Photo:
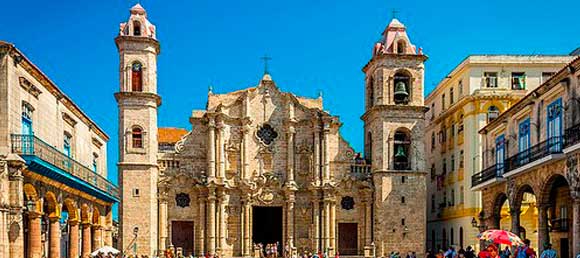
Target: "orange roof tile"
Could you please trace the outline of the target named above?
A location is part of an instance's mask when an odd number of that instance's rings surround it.
[[[166,128],[158,128],[158,142],[161,143],[175,143],[179,141],[184,135],[188,133],[189,132],[185,129],[181,128],[173,128],[170,127]]]

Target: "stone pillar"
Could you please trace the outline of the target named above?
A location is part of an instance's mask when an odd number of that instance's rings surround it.
[[[42,254],[41,230],[41,214],[33,211],[28,213],[29,226],[28,224],[28,252],[29,258],[41,258]]]
[[[19,223],[24,219],[23,213],[21,208],[24,206],[23,183],[24,178],[21,171],[25,168],[25,161],[15,154],[9,154],[7,158],[6,158],[8,166],[9,193],[10,213],[7,217],[8,221],[18,221],[18,223],[11,223],[10,228],[8,228],[9,233],[8,237],[9,257],[24,257],[24,228],[23,223]]]
[[[208,161],[208,174],[207,174],[209,178],[214,178],[215,176],[215,142],[216,144],[215,137],[215,122],[213,118],[209,118],[208,127],[208,138],[207,149],[208,155],[207,153]]]
[[[93,240],[91,246],[91,252],[98,249],[98,248],[102,247],[103,233],[103,226],[101,225],[94,225],[92,226],[93,230]]]
[[[219,245],[221,249],[222,253],[222,257],[224,256],[223,253],[225,250],[227,243],[226,244],[227,226],[227,215],[226,213],[227,205],[229,201],[229,195],[223,191],[220,194],[219,204],[220,202],[219,213]]]
[[[320,244],[320,207],[319,209],[320,204],[318,198],[318,196],[314,196],[314,199],[312,203],[313,207],[313,211],[314,237],[315,244],[314,245],[314,250],[312,250],[316,252],[321,249]]]
[[[295,130],[294,126],[290,125],[288,129],[288,133],[287,152],[287,181],[290,182],[294,182],[294,163],[295,165],[294,156],[294,140]]]
[[[320,163],[320,134],[318,129],[318,125],[316,125],[314,131],[314,180],[315,182],[319,182],[321,180],[320,175],[321,168]]]
[[[295,245],[294,240],[294,214],[295,198],[294,193],[290,193],[287,202],[287,213],[286,217],[287,221],[286,225],[287,227],[287,242],[290,246],[292,249]],[[285,246],[286,243],[283,243],[282,246]]]
[[[253,246],[251,243],[250,233],[251,227],[250,229],[251,219],[250,214],[252,207],[249,198],[246,198],[243,204],[243,222],[244,220],[243,227],[243,256],[248,257],[246,256],[251,256],[250,255],[253,250]]]
[[[84,258],[90,257],[91,249],[92,251],[91,242],[91,224],[88,222],[83,222],[82,225],[82,247],[81,256]]]
[[[330,246],[330,204],[329,200],[324,199],[324,216],[323,214],[324,219],[324,223],[323,227],[324,231],[324,242],[323,251],[326,251]]]
[[[323,131],[323,181],[326,182],[330,180],[330,164],[329,155],[330,151],[329,140],[329,130],[325,128]],[[328,126],[325,123],[324,127]]]
[[[240,156],[242,166],[241,169],[241,179],[245,179],[249,177],[248,172],[249,174],[248,151],[248,140],[249,125],[244,124],[242,127],[242,133],[241,154],[241,158]]]
[[[539,253],[543,252],[544,248],[543,247],[543,243],[545,243],[549,242],[548,220],[547,214],[548,204],[543,204],[543,203],[538,205],[538,243],[541,245],[537,247],[539,251],[538,253]]]
[[[61,254],[60,253],[61,236],[60,223],[60,219],[58,216],[54,216],[49,218],[49,258],[59,258]]]
[[[511,227],[511,232],[519,236],[520,234],[520,216],[521,212],[520,209],[515,209],[510,210],[511,222],[512,222]]]
[[[217,177],[220,178],[225,179],[225,144],[224,137],[225,139],[224,127],[223,123],[220,123],[218,127],[218,146],[217,146],[219,153],[219,168]]]
[[[573,200],[573,215],[572,235],[572,239],[573,247],[572,245],[573,255],[577,255],[580,254],[580,193],[575,193],[575,197]]]
[[[207,249],[210,253],[210,255],[211,255],[215,254],[216,240],[216,225],[215,221],[216,209],[216,197],[214,191],[214,189],[210,189],[209,195],[208,198],[208,212],[207,216],[208,224],[208,244]]]
[[[167,200],[167,198],[161,197],[159,200],[159,218],[158,223],[159,229],[159,250],[163,251],[167,249],[166,245],[168,237],[167,212],[168,205]]]
[[[200,257],[204,257],[205,255],[205,235],[206,229],[205,231],[206,225],[205,202],[204,198],[200,197],[199,199],[198,222],[198,228],[199,226],[197,238],[198,242],[198,252]]]
[[[71,258],[76,257],[74,258],[79,257],[79,224],[78,220],[73,220],[68,222],[69,226],[69,245],[68,256]]]
[[[334,256],[334,252],[336,249],[336,244],[335,240],[336,232],[336,204],[334,201],[330,203],[330,230],[329,228],[330,234],[329,232],[330,240],[330,256]]]
[[[372,200],[371,202],[370,200],[365,202],[365,244],[366,246],[370,246],[372,242],[372,234],[371,230],[372,220],[371,213],[372,215]]]

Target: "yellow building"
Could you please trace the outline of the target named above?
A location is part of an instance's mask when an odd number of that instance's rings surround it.
[[[446,76],[428,96],[425,101],[430,110],[426,115],[427,122],[425,142],[426,152],[426,164],[431,171],[428,183],[428,215],[427,248],[437,249],[452,245],[464,248],[469,245],[477,247],[478,243],[475,237],[479,231],[473,220],[478,217],[481,206],[480,194],[470,191],[472,174],[480,170],[479,164],[482,156],[481,137],[478,133],[479,129],[525,95],[528,91],[537,87],[565,64],[572,60],[573,56],[531,55],[472,55],[465,59]]]
[[[11,44],[0,41],[0,184],[0,257],[17,258],[25,257],[30,258],[88,257],[91,252],[105,245],[112,245],[112,204],[119,201],[119,192],[116,186],[107,180],[107,146],[108,136],[70,98],[19,50]]]
[[[580,142],[580,104],[578,96],[580,89],[580,57],[564,66],[553,76],[479,131],[483,137],[482,148],[484,148],[483,163],[485,168],[472,177],[473,190],[482,191],[483,209],[480,224],[487,228],[499,228],[508,229],[524,238],[530,238],[533,247],[541,252],[544,244],[550,242],[560,258],[574,257],[580,253],[580,173],[578,169]],[[504,212],[509,211],[509,218]],[[537,208],[530,209],[531,205]]]

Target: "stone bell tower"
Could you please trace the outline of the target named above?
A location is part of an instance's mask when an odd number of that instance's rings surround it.
[[[119,35],[114,39],[119,53],[119,61],[120,89],[115,95],[119,110],[119,151],[118,174],[122,200],[119,207],[120,225],[120,244],[125,253],[152,256],[158,249],[158,207],[157,196],[158,168],[156,155],[158,151],[157,134],[157,110],[161,103],[161,99],[157,94],[157,57],[160,51],[160,45],[156,38],[156,27],[148,21],[146,10],[138,3],[130,9],[130,16],[127,22],[120,24]]]
[[[425,55],[412,44],[406,32],[406,28],[398,19],[393,19],[384,31],[381,40],[373,46],[372,59],[364,66],[366,103],[365,112],[361,118],[364,122],[365,136],[365,157],[372,165],[373,181],[375,189],[373,242],[378,256],[388,255],[388,252],[415,250],[421,253],[425,251],[426,226],[426,173],[423,142],[424,118],[425,111],[423,93]]]

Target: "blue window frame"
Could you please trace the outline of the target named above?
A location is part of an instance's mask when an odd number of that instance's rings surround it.
[[[32,109],[29,105],[23,103],[22,108],[22,134],[27,135],[33,135],[32,118],[32,114],[33,110]]]
[[[521,122],[520,121],[518,132],[518,161],[525,163],[527,163],[529,159],[530,138],[530,120],[531,119],[527,118],[526,119]]]
[[[71,157],[71,138],[72,138],[69,134],[65,133],[64,135],[64,139],[63,146],[64,154],[69,157]]]
[[[499,176],[503,175],[504,170],[505,152],[505,136],[502,134],[496,138],[496,170],[497,176]]]
[[[562,125],[563,118],[562,117],[563,114],[562,99],[558,98],[547,106],[547,142],[550,152],[558,152],[562,150],[562,136],[563,132]]]

